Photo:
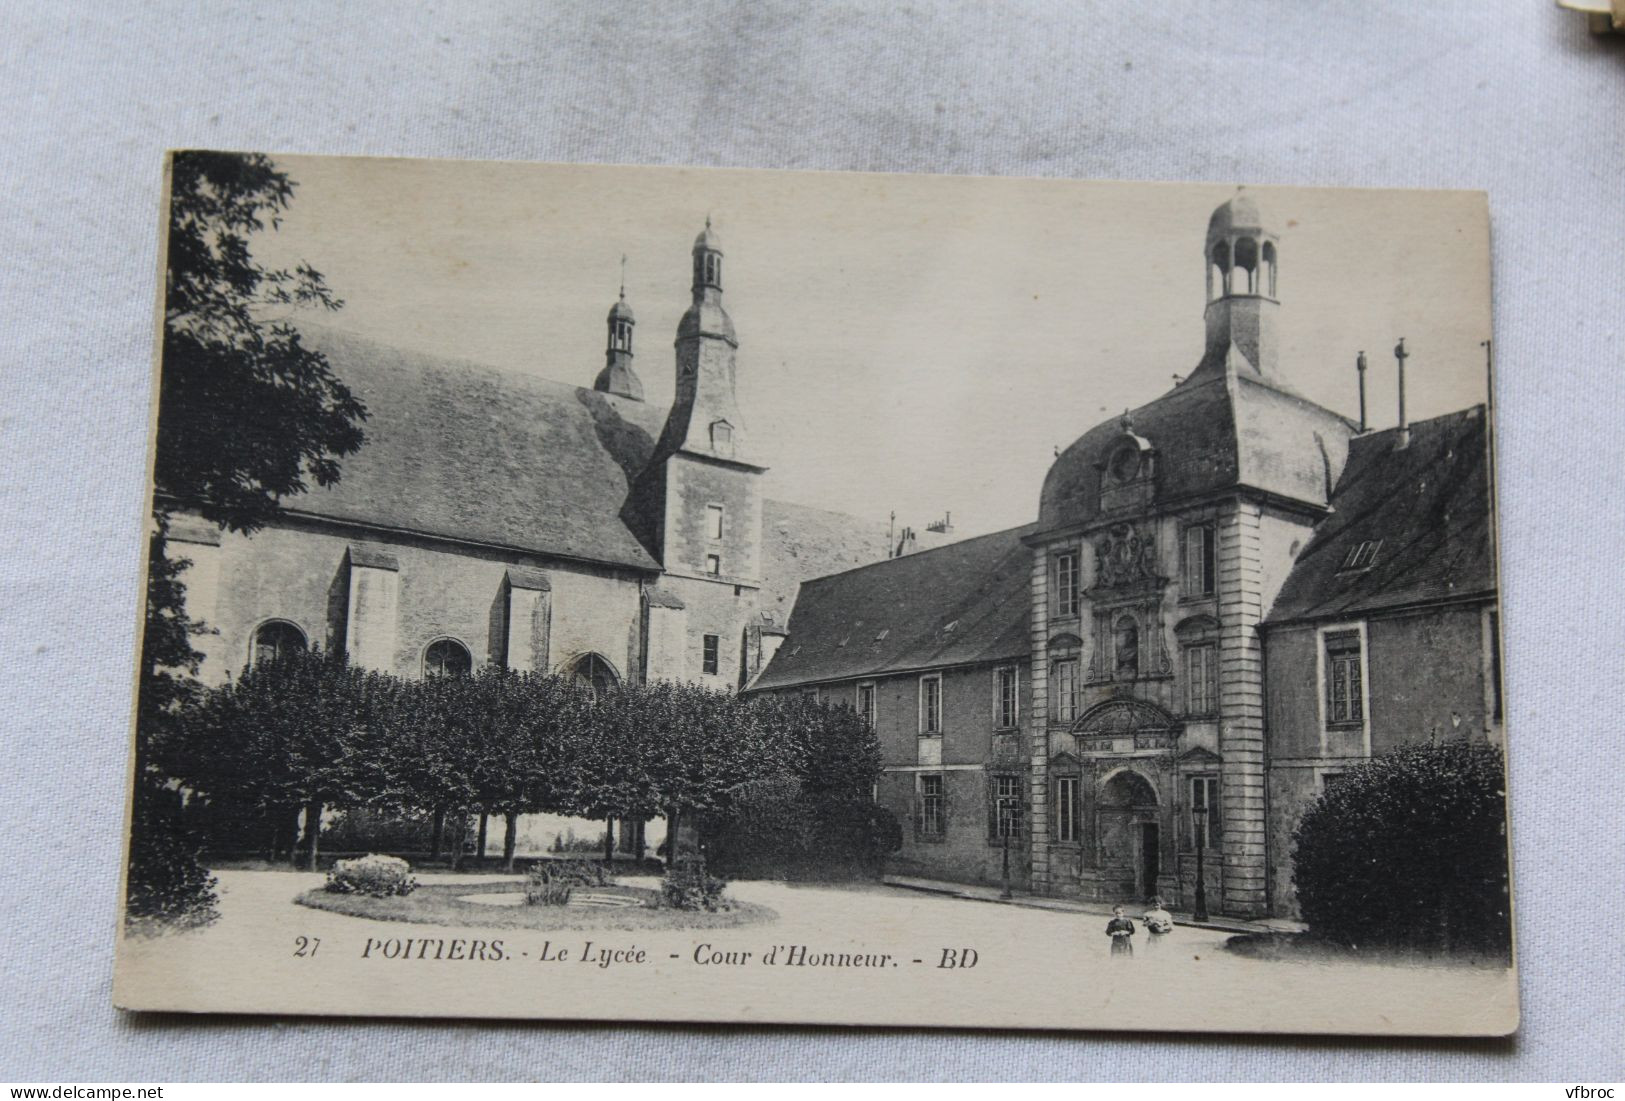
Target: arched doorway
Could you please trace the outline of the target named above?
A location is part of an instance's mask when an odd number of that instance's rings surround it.
[[[1132,769],[1124,768],[1108,775],[1102,784],[1097,798],[1099,859],[1103,885],[1114,888],[1120,897],[1142,900],[1157,892],[1158,879],[1162,872],[1161,857],[1162,845],[1159,802],[1154,786],[1143,776]]]

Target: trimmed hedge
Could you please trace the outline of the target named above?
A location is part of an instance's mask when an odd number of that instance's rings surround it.
[[[1294,834],[1294,881],[1302,914],[1314,934],[1351,947],[1390,947],[1449,952],[1508,952],[1511,940],[1506,833],[1504,760],[1497,747],[1459,741],[1404,746],[1348,771],[1303,816]]]

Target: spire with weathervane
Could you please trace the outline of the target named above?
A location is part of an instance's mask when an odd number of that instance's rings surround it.
[[[676,395],[660,446],[662,452],[683,451],[716,459],[746,462],[736,395],[735,357],[738,343],[734,327],[722,303],[724,253],[708,216],[704,228],[692,247],[693,276],[691,305],[680,321],[676,342]]]
[[[607,328],[606,363],[594,382],[594,390],[640,401],[644,400],[644,388],[633,368],[633,335],[635,324],[634,314],[626,299],[625,278],[626,259],[623,254],[620,296],[607,315]]]

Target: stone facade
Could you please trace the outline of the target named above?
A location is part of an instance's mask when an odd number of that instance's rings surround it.
[[[1214,211],[1202,251],[1209,275],[1205,349],[1196,368],[1160,398],[1092,428],[1056,457],[1042,489],[1038,521],[1019,533],[1022,557],[961,563],[999,576],[925,576],[924,583],[967,594],[1018,582],[1021,623],[1024,717],[1023,771],[1026,788],[1030,887],[1039,893],[1135,903],[1157,894],[1178,909],[1192,909],[1200,870],[1209,911],[1243,918],[1292,913],[1291,830],[1328,775],[1407,740],[1457,734],[1498,737],[1498,654],[1487,438],[1482,408],[1376,434],[1296,394],[1276,338],[1282,244],[1252,201],[1242,194]],[[813,606],[792,616],[784,654],[827,652],[879,600],[906,589],[901,563],[819,581]],[[939,748],[905,737],[914,707],[901,697],[902,724],[876,719],[887,764],[886,801],[918,818],[921,776],[941,774],[950,805],[971,796],[969,768],[990,776],[990,763],[927,756]],[[956,879],[985,880],[988,867],[967,826],[953,818],[929,852],[915,829],[898,866]],[[1330,722],[1327,663],[1366,694],[1358,721]],[[791,691],[826,672],[818,657],[770,665],[765,682]],[[952,613],[931,611],[943,598],[916,589],[916,631]],[[864,677],[860,660],[834,662],[850,683]],[[939,669],[945,688],[965,674],[944,664]],[[888,569],[900,575],[889,589],[872,575]],[[876,653],[873,669],[877,679],[893,655]]]
[[[647,407],[633,365],[635,320],[624,291],[607,316],[606,363],[591,390],[508,376],[313,330],[309,338],[372,410],[362,450],[344,462],[339,486],[302,495],[269,526],[247,538],[181,515],[172,522],[171,541],[187,566],[188,611],[213,629],[200,639],[205,681],[219,684],[279,644],[344,650],[354,663],[406,677],[489,666],[570,674],[596,682],[679,678],[735,691],[760,671],[783,635],[783,602],[809,570],[884,556],[884,528],[818,511],[816,532],[789,531],[784,521],[803,512],[763,500],[764,467],[746,460],[745,426],[735,396],[737,336],[722,304],[722,250],[709,224],[693,246],[693,304],[679,327],[675,360],[677,399],[666,413]],[[776,521],[771,537],[794,544],[795,554],[763,553],[764,514],[771,503]],[[775,593],[773,608],[760,606],[765,585]]]

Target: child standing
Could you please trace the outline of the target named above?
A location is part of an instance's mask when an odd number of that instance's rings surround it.
[[[1156,952],[1167,936],[1172,933],[1174,926],[1172,916],[1165,908],[1162,898],[1154,896],[1151,900],[1151,907],[1141,916],[1148,934],[1146,947],[1148,953]]]
[[[1133,922],[1125,917],[1123,905],[1115,905],[1113,909],[1113,917],[1107,926],[1106,931],[1111,938],[1111,954],[1114,958],[1119,956],[1128,957],[1133,956],[1132,938],[1136,930]]]

